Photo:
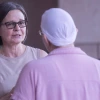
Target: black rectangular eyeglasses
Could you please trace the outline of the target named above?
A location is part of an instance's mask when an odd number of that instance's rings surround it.
[[[12,22],[14,21],[2,23],[1,25],[7,25],[5,26],[9,29],[14,29],[16,26],[17,23],[20,28],[26,27],[27,23],[27,21],[26,20],[22,20],[18,22]]]

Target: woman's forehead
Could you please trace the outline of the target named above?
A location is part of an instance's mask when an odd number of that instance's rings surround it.
[[[9,11],[5,18],[4,19],[4,20],[9,21],[15,21],[24,20],[25,18],[23,13],[19,10],[12,10],[10,11]]]

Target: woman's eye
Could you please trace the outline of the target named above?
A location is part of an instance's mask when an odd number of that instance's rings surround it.
[[[14,23],[8,23],[5,25],[10,26],[14,25]]]
[[[19,24],[24,24],[24,22],[22,21],[20,21]]]

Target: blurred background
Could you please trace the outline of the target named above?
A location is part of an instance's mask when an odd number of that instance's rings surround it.
[[[33,47],[40,48],[44,50],[46,50],[42,42],[41,37],[38,33],[38,32],[40,29],[40,24],[41,16],[45,10],[46,10],[53,7],[59,7],[65,10],[70,13],[74,20],[78,30],[78,35],[75,44],[75,46],[77,46],[81,48],[83,50],[89,55],[98,59],[100,59],[100,0],[0,0],[0,4],[3,1],[14,1],[23,5],[28,15],[28,36],[26,42],[24,43]]]

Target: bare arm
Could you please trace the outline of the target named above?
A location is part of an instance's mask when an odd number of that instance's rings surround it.
[[[11,95],[13,94],[14,88],[10,91],[10,92],[5,95],[1,97],[0,96],[0,100],[10,100]]]

